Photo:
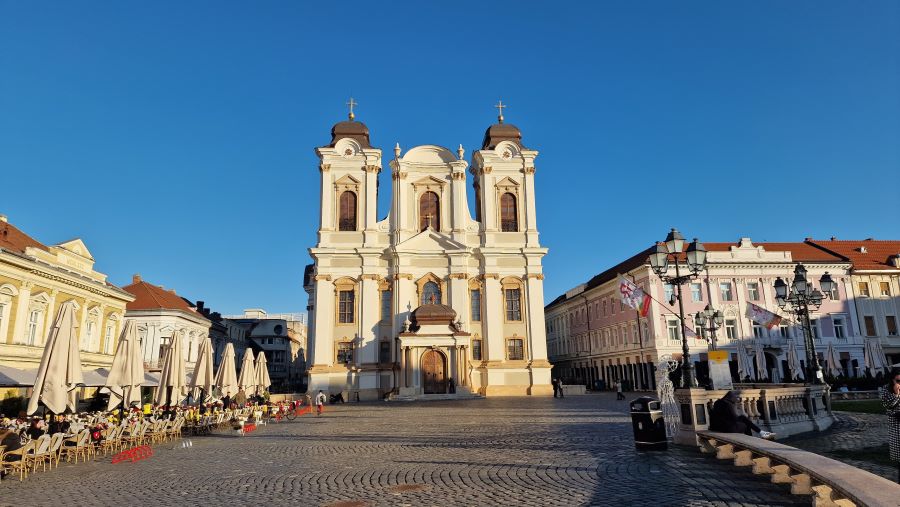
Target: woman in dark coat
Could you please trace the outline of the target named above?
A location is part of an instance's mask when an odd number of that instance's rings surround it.
[[[898,483],[900,483],[900,368],[894,368],[891,372],[891,381],[882,391],[881,401],[889,419],[888,423],[889,427],[889,440],[890,458],[898,465]]]

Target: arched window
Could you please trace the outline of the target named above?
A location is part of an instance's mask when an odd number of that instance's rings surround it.
[[[423,285],[422,292],[422,297],[421,304],[441,304],[442,301],[441,296],[441,291],[439,286],[436,282],[428,281]],[[432,295],[434,299],[432,302]]]
[[[518,232],[518,227],[517,212],[516,197],[510,193],[504,193],[500,199],[501,231],[506,232]]]
[[[356,219],[357,213],[357,197],[355,193],[351,191],[345,191],[340,195],[339,206],[339,231],[357,231],[357,223]]]
[[[419,207],[420,231],[424,231],[429,226],[435,230],[440,230],[440,206],[439,197],[434,192],[428,191],[421,195]]]

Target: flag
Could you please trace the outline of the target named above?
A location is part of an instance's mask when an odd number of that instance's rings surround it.
[[[643,290],[632,282],[620,275],[619,278],[619,289],[621,300],[624,304],[638,311],[641,317],[646,317],[649,311],[650,305],[650,296],[646,294]]]
[[[769,329],[781,323],[782,319],[783,318],[771,312],[752,303],[748,303],[746,315],[752,321],[764,326]]]

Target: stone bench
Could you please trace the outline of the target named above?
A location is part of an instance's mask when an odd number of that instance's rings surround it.
[[[814,495],[813,506],[829,506],[851,507],[873,506],[900,506],[900,485],[877,475],[829,458],[779,443],[741,434],[700,431],[697,435],[703,452],[716,454],[717,459],[731,459],[736,467],[752,467],[753,474],[769,474],[773,483],[790,484],[792,494]]]

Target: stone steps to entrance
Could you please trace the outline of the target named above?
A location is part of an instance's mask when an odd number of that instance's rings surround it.
[[[470,393],[456,393],[454,394],[433,394],[411,395],[402,395],[393,394],[388,397],[388,401],[430,401],[453,400],[484,399],[484,397],[478,394]]]

